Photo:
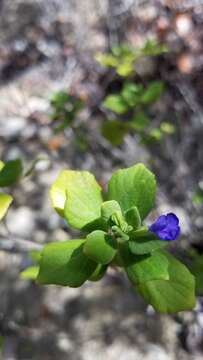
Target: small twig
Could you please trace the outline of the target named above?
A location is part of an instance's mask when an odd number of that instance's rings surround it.
[[[43,245],[37,243],[33,241],[31,241],[15,235],[16,234],[11,233],[5,220],[4,219],[2,223],[4,226],[5,231],[6,229],[6,234],[2,235],[1,233],[0,236],[0,250],[3,250],[11,252],[28,252],[34,250],[38,250],[38,251],[42,250]]]
[[[186,83],[179,81],[178,80],[177,85],[176,85],[179,91],[186,103],[189,107],[191,111],[195,114],[196,124],[194,125],[200,126],[198,125],[202,126],[203,122],[202,112],[200,107],[196,100],[194,92],[191,85],[185,82]]]
[[[37,165],[38,162],[45,161],[49,160],[48,156],[39,156],[35,159],[34,159],[30,165],[26,170],[24,174],[24,178],[30,176],[34,170],[36,165]]]

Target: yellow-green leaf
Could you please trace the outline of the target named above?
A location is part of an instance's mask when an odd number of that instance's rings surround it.
[[[0,193],[0,220],[4,217],[13,199],[12,196],[8,195],[9,194]]]
[[[99,185],[96,181],[94,176],[87,171],[78,171],[66,170],[61,172],[51,188],[51,193],[50,191],[53,206],[60,215],[66,218],[66,219],[70,225],[78,229],[81,229],[90,223],[94,221],[100,217],[100,210],[102,202],[101,189]]]
[[[4,164],[0,159],[0,172],[4,166]]]
[[[125,101],[122,96],[118,95],[110,95],[106,97],[103,103],[103,106],[107,109],[112,111],[118,114],[122,114],[126,113],[129,109],[129,107],[127,103]]]
[[[26,280],[36,280],[37,277],[39,272],[39,266],[31,266],[29,267],[20,273],[20,275],[21,279]]]

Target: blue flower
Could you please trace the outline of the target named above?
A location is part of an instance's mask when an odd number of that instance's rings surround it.
[[[158,236],[161,240],[165,240],[169,241],[172,240],[176,240],[180,234],[180,230],[179,221],[178,217],[174,214],[172,213],[168,213],[170,214],[162,215],[149,227],[149,231],[152,232]]]

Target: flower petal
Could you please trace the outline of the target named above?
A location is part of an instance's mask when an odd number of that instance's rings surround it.
[[[177,216],[172,213],[168,213],[170,214],[162,215],[149,227],[149,231],[150,231],[154,233],[162,240],[168,240],[166,241],[176,240],[177,238],[180,234],[179,220]]]
[[[170,213],[166,215],[168,223],[169,222],[171,223],[169,224],[178,225],[179,224],[179,220],[177,216],[173,213]]]

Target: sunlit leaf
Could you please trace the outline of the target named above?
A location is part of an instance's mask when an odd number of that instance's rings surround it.
[[[168,135],[174,134],[175,132],[175,127],[172,123],[166,122],[162,122],[160,126],[161,131]]]
[[[129,107],[127,103],[125,101],[122,96],[118,95],[108,95],[105,99],[103,103],[103,106],[107,109],[112,111],[118,114],[122,114],[126,113],[129,109]]]
[[[130,82],[126,82],[123,87],[121,94],[122,96],[128,104],[131,107],[135,106],[141,103],[142,96],[144,91],[144,87],[140,84],[138,84]]]
[[[13,200],[12,196],[8,195],[9,194],[0,193],[0,220],[4,217],[10,205]]]
[[[4,166],[4,164],[0,159],[0,172]]]
[[[103,202],[101,194],[101,188],[95,179],[93,175],[86,171],[79,171],[65,170],[61,172],[51,188],[51,193],[50,191],[53,206],[59,214],[65,217],[71,226],[80,229],[84,227],[88,224],[100,217],[100,210],[102,202]]]
[[[36,280],[37,277],[39,272],[39,266],[31,266],[29,267],[20,273],[20,275],[21,279],[26,280]]]

